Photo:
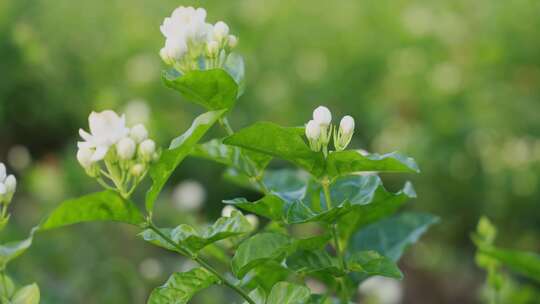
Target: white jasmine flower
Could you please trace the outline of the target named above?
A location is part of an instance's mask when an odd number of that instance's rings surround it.
[[[353,118],[351,116],[347,115],[342,118],[340,122],[340,130],[345,134],[351,134],[354,132],[355,122]]]
[[[329,109],[323,106],[318,106],[313,112],[313,120],[323,127],[327,127],[331,124],[332,117],[331,113]]]
[[[403,296],[403,291],[400,282],[392,279],[379,276],[375,276],[366,280],[360,285],[359,289],[360,293],[376,298],[377,302],[383,304],[397,304],[401,303]]]
[[[197,210],[201,208],[206,198],[206,192],[203,186],[199,182],[192,180],[186,180],[177,185],[174,189],[172,195],[174,204],[179,210],[184,211],[193,211]]]
[[[98,161],[104,158],[110,147],[118,142],[123,138],[129,134],[129,130],[125,125],[125,115],[119,116],[113,111],[108,110],[101,112],[92,112],[89,117],[90,134],[82,129],[79,130],[79,135],[86,141],[78,143],[79,149],[90,149],[94,152],[91,157],[92,162]]]
[[[222,217],[230,217],[233,211],[237,211],[238,210],[234,207],[230,205],[228,205],[223,208],[221,213]]]
[[[219,43],[216,41],[212,40],[207,43],[207,51],[209,56],[212,57],[216,57],[219,52]]]
[[[321,133],[321,130],[320,125],[313,120],[310,120],[307,124],[305,128],[305,133],[307,138],[311,140],[316,140],[320,137]]]
[[[130,132],[130,136],[136,143],[140,143],[148,138],[148,132],[146,128],[142,124],[138,124],[131,128]]]
[[[228,45],[230,49],[231,47],[231,49],[236,47],[238,43],[238,39],[237,37],[233,35],[229,35],[228,38]]]
[[[220,41],[227,37],[229,33],[229,29],[228,25],[224,22],[222,21],[218,21],[213,27],[213,35],[216,40]]]
[[[92,161],[92,157],[94,153],[91,149],[87,148],[80,148],[77,153],[77,159],[83,168],[88,168],[95,163]]]
[[[256,215],[250,214],[249,214],[245,216],[246,219],[251,225],[254,230],[257,229],[257,228],[259,224],[259,219]]]
[[[116,144],[116,147],[119,158],[123,160],[127,160],[131,159],[135,155],[136,149],[136,144],[134,140],[129,137],[125,137]]]
[[[180,37],[181,38],[172,37],[174,38],[167,38],[165,42],[165,46],[160,50],[160,55],[162,59],[165,63],[170,64],[176,60],[180,60],[188,51],[188,47],[186,41]]]
[[[154,141],[150,139],[145,139],[139,146],[139,151],[141,155],[143,158],[148,160],[152,159],[156,150],[156,146]]]
[[[0,183],[4,181],[6,177],[6,168],[4,164],[2,163],[0,163]]]
[[[0,183],[0,202],[2,202],[3,198],[4,195],[7,194],[7,187],[2,183]]]
[[[181,6],[174,10],[171,16],[164,19],[163,23],[160,27],[162,34],[168,39],[172,38],[177,39],[185,39],[186,44],[190,41],[194,42],[206,40],[208,29],[205,21],[206,17],[206,10],[202,8],[185,7]]]
[[[5,180],[4,183],[6,190],[8,194],[12,194],[15,193],[16,189],[17,183],[16,179],[14,175],[8,175]]]

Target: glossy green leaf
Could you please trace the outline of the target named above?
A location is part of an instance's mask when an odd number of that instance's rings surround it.
[[[186,272],[181,273],[179,272],[172,274],[165,284],[153,290],[148,300],[147,304],[169,304],[173,303],[178,304],[187,304],[193,296],[198,292],[214,284],[219,282],[218,278],[203,268],[196,268]]]
[[[146,207],[147,211],[152,212],[155,201],[162,189],[173,172],[182,161],[192,150],[197,143],[213,125],[225,112],[225,110],[207,112],[197,117],[193,122],[190,128],[183,134],[173,140],[168,150],[162,151],[160,158],[149,170],[149,174],[152,179],[153,183],[151,187],[146,194]]]
[[[381,220],[365,227],[354,235],[350,240],[349,249],[350,253],[373,250],[395,261],[399,260],[405,249],[410,245],[416,242],[427,229],[438,221],[438,217],[429,214],[421,213],[403,213],[392,217]]]
[[[232,205],[239,208],[273,220],[280,221],[284,220],[284,209],[285,203],[282,199],[277,196],[273,195],[267,195],[262,199],[255,202],[251,202],[244,198],[237,198],[230,200],[224,200],[223,203]]]
[[[104,191],[83,196],[79,198],[68,200],[63,202],[55,209],[47,217],[40,225],[40,230],[47,230],[61,227],[83,222],[98,221],[108,221],[121,222],[135,225],[139,225],[144,221],[144,217],[138,208],[130,201],[123,198],[117,193],[113,191]]]
[[[0,245],[0,270],[5,269],[8,263],[22,254],[30,247],[33,241],[33,237],[36,230],[37,232],[37,228],[33,228],[30,234],[25,240],[15,241]]]
[[[347,267],[352,271],[359,273],[363,275],[372,276],[376,275],[400,279],[404,276],[403,275],[396,264],[389,258],[382,255],[375,251],[360,251],[352,254],[347,260]]]
[[[36,283],[32,283],[34,284],[27,285],[23,287],[16,291],[10,303],[11,304],[39,304],[40,300],[40,291],[38,286]]]
[[[515,272],[527,277],[540,283],[540,255],[536,253],[523,251],[504,249],[486,245],[479,248],[480,252],[498,261],[508,267]]]
[[[292,241],[290,237],[277,233],[259,233],[243,241],[236,251],[231,263],[233,272],[238,278],[242,278],[253,268],[266,262],[276,260],[280,260],[284,258],[292,245]]]
[[[274,261],[269,261],[255,267],[250,271],[246,274],[242,281],[241,285],[247,289],[261,288],[263,290],[268,294],[276,283],[282,281],[286,281],[292,272],[288,269],[283,266],[280,262]]]
[[[351,173],[358,172],[374,171],[381,172],[395,172],[418,173],[419,169],[415,161],[411,158],[396,152],[381,155],[377,154],[370,154],[364,155],[357,151],[353,150],[347,150],[345,151],[333,152],[328,155],[326,167],[326,174],[331,177],[335,177],[347,175]]]
[[[279,169],[277,170],[266,170],[264,175],[263,182],[268,190],[279,193],[284,192],[292,192],[300,190],[305,187],[308,182],[310,178],[309,174],[302,170],[288,169]]]
[[[234,79],[223,69],[213,69],[201,71],[199,70],[194,70],[182,75],[173,70],[165,71],[162,75],[162,79],[167,87],[171,88],[181,93],[184,98],[189,101],[200,105],[209,110],[214,110],[231,109],[235,104],[238,93],[238,86]]]
[[[187,249],[191,252],[196,252],[213,243],[234,236],[236,236],[250,232],[252,228],[250,224],[241,212],[233,211],[230,217],[221,217],[212,225],[203,229],[198,229],[187,224],[183,224],[173,229],[160,229],[160,231],[182,247]],[[163,239],[151,229],[147,229],[140,234],[144,240],[148,241],[156,245],[174,251],[178,251],[175,247]]]
[[[266,294],[263,289],[259,288],[256,288],[249,293],[249,297],[257,304],[265,304],[266,302]],[[244,301],[243,304],[250,304],[246,301]]]
[[[283,159],[291,162],[308,171],[318,175],[322,174],[324,169],[324,158],[322,153],[313,152],[308,146],[296,128],[287,128],[268,122],[258,122],[248,127],[240,130],[234,134],[224,139],[224,143],[228,145],[238,146],[247,149],[249,149]]]
[[[300,285],[290,283],[286,282],[280,282],[275,284],[270,293],[267,299],[266,304],[305,304],[310,297],[310,291],[307,287]]]
[[[317,250],[299,250],[287,258],[286,263],[288,268],[300,274],[304,275],[323,271],[331,274],[335,276],[339,276],[344,275],[340,268],[339,262],[336,258],[332,256],[324,249],[319,249]]]

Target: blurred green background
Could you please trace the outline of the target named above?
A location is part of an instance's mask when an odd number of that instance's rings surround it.
[[[12,208],[11,225],[1,237],[2,241],[22,238],[50,210],[62,200],[99,189],[74,160],[79,127],[86,128],[89,111],[110,108],[127,114],[128,120],[147,122],[154,137],[163,145],[187,128],[201,109],[186,102],[160,82],[161,62],[158,53],[164,42],[158,27],[177,5],[195,5],[207,8],[209,22],[224,20],[240,38],[238,50],[246,60],[247,89],[230,118],[235,129],[263,119],[286,125],[301,125],[309,119],[312,109],[321,104],[327,105],[337,118],[350,113],[358,123],[352,146],[375,152],[401,151],[416,158],[423,172],[417,176],[383,176],[393,190],[407,179],[412,179],[420,197],[406,208],[431,212],[441,216],[442,222],[408,252],[401,264],[407,277],[400,285],[403,303],[477,303],[484,276],[475,266],[469,235],[481,214],[487,214],[500,229],[500,245],[540,252],[539,164],[540,154],[540,2],[532,0],[494,1],[311,0],[295,1],[255,0],[227,1],[198,1],[102,0],[86,1],[4,0],[0,4],[0,157],[18,177],[21,184]],[[172,271],[189,267],[189,263],[139,240],[133,228],[115,224],[86,224],[38,235],[32,249],[7,269],[20,283],[39,282],[44,303],[143,303],[151,288],[161,284]],[[252,194],[219,179],[221,166],[190,158],[176,171],[170,189],[160,197],[156,220],[162,227],[194,218],[174,205],[180,195],[172,195],[174,184],[188,180],[204,187],[205,206],[194,215],[200,221],[218,216],[222,199]],[[218,288],[197,298],[198,303],[229,303],[227,290]]]

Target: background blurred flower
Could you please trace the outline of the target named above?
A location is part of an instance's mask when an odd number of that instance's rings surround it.
[[[175,186],[172,196],[174,205],[178,210],[182,211],[186,211],[190,212],[199,210],[203,205],[206,199],[206,192],[203,186],[198,182],[194,180],[185,180]]]

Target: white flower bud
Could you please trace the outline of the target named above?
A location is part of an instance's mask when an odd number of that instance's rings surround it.
[[[313,120],[323,127],[326,127],[330,125],[332,118],[332,117],[331,113],[329,109],[323,106],[318,106],[313,112]]]
[[[94,153],[91,149],[87,148],[79,148],[79,149],[77,153],[77,159],[83,168],[88,168],[93,165],[94,161],[93,162],[92,157]]]
[[[229,35],[228,38],[228,45],[230,49],[235,48],[238,44],[238,39],[237,37],[233,35]]]
[[[355,122],[353,118],[351,116],[347,115],[342,118],[340,122],[340,131],[344,134],[351,134],[354,132]]]
[[[4,181],[6,177],[6,168],[4,164],[2,163],[0,163],[0,183]]]
[[[3,199],[3,196],[7,194],[7,188],[4,183],[0,183],[0,203]]]
[[[130,172],[133,176],[137,177],[141,176],[144,172],[146,168],[144,164],[136,164],[132,166]]]
[[[214,36],[217,40],[221,40],[225,38],[229,33],[229,28],[227,24],[221,21],[219,21],[214,25],[213,30]]]
[[[212,40],[207,43],[207,50],[208,56],[213,57],[214,57],[218,54],[219,50],[219,44],[217,41],[213,40]]]
[[[153,159],[156,148],[156,146],[154,141],[150,139],[145,139],[139,146],[139,151],[141,155],[145,160],[149,160]]]
[[[140,143],[146,139],[148,138],[148,132],[144,126],[145,125],[139,124],[138,124],[131,128],[130,132],[130,136],[136,143]]]
[[[228,205],[223,208],[221,213],[222,217],[230,217],[233,211],[237,211],[238,210],[234,207],[230,205]]]
[[[133,139],[129,138],[130,137],[125,137],[118,142],[116,146],[118,156],[123,160],[127,160],[131,159],[135,155],[136,149],[136,145]]]
[[[6,192],[11,195],[13,195],[14,192],[15,194],[17,183],[16,179],[14,175],[9,175],[5,180],[4,184],[6,189]]]
[[[321,129],[320,125],[313,120],[310,120],[307,124],[305,128],[305,132],[306,136],[309,140],[316,140],[320,137],[321,133]]]
[[[250,223],[254,230],[255,229],[257,228],[259,224],[259,220],[257,216],[252,214],[249,214],[245,216],[246,220]]]

